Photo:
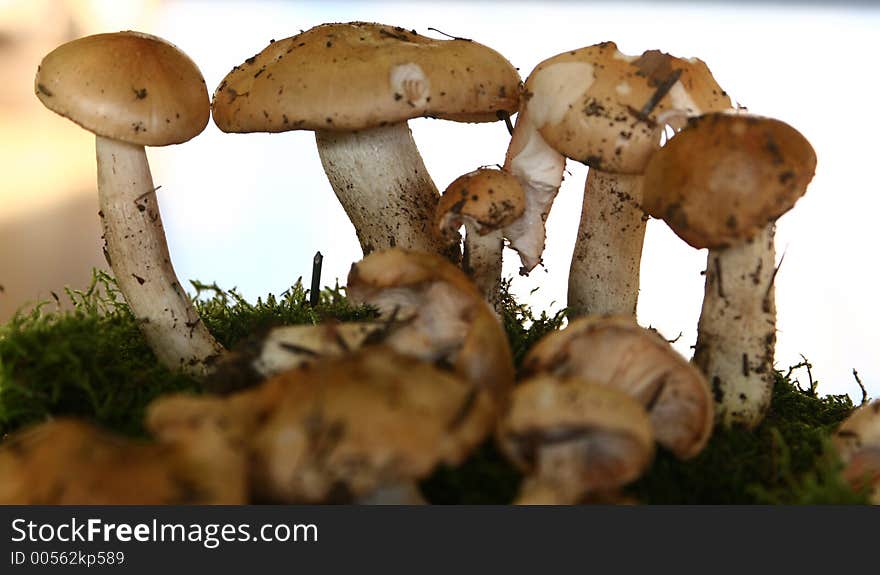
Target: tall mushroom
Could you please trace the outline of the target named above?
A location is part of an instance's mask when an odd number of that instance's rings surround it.
[[[813,148],[799,132],[781,121],[742,113],[712,113],[694,119],[649,160],[645,175],[645,208],[652,216],[664,219],[676,234],[694,248],[708,248],[705,291],[693,361],[710,380],[716,401],[717,420],[752,428],[762,420],[770,401],[774,379],[773,367],[776,336],[775,280],[777,272],[774,243],[775,220],[790,209],[804,193],[815,172],[816,158]]]
[[[525,207],[524,193],[517,179],[503,170],[482,168],[457,178],[451,183],[441,197],[437,207],[436,228],[440,234],[457,234],[457,230],[464,224],[466,232],[464,246],[463,269],[471,277],[486,300],[497,307],[500,287],[502,256],[504,242],[503,229],[522,215]]]
[[[279,132],[291,130],[314,130],[323,167],[339,200],[353,224],[365,256],[374,250],[396,246],[432,253],[443,253],[455,260],[460,256],[457,238],[452,242],[433,233],[432,226],[439,194],[422,161],[407,124],[408,119],[424,116],[467,122],[497,121],[499,112],[512,113],[517,109],[520,78],[513,66],[498,53],[469,39],[435,40],[405,29],[377,24],[356,22],[318,26],[291,38],[275,41],[227,75],[214,93],[213,120],[225,132]]]
[[[640,260],[646,220],[641,209],[641,174],[651,153],[658,147],[664,125],[681,126],[682,117],[730,107],[730,101],[701,60],[677,58],[655,50],[634,58],[620,53],[613,42],[606,42],[560,54],[540,63],[525,81],[522,109],[515,129],[524,135],[513,135],[505,167],[521,178],[525,188],[543,198],[543,211],[530,212],[544,220],[561,181],[565,157],[579,161],[591,167],[585,188],[582,215],[569,276],[568,306],[572,314],[634,314],[637,302]],[[526,272],[539,262],[544,237],[541,229],[541,242],[530,241],[528,257],[521,253]],[[519,243],[511,237],[513,248]]]
[[[121,290],[145,336],[160,362],[170,369],[178,369],[202,376],[222,349],[203,324],[175,274],[171,261],[144,146],[162,146],[185,142],[202,132],[209,118],[209,101],[204,79],[194,62],[175,46],[155,36],[130,31],[84,37],[58,47],[43,59],[36,74],[35,93],[46,107],[96,134],[97,178],[106,257]]]

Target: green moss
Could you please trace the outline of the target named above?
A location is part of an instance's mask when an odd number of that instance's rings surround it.
[[[144,433],[141,423],[144,406],[160,394],[183,390],[201,391],[196,381],[158,366],[111,277],[97,271],[87,290],[66,292],[75,307],[68,312],[46,303],[18,315],[0,329],[0,435],[51,415],[79,415],[118,431],[135,435]],[[816,396],[815,385],[805,391],[778,373],[770,413],[755,431],[717,429],[705,450],[691,461],[681,462],[660,449],[649,473],[627,490],[640,501],[651,503],[772,503],[776,504],[865,503],[865,493],[854,493],[840,478],[841,465],[828,441],[830,431],[854,409],[848,396]],[[298,282],[283,294],[249,303],[233,290],[225,291],[215,285],[195,284],[198,294],[197,307],[204,323],[226,348],[278,325],[316,323],[332,318],[342,321],[356,321],[375,317],[374,310],[349,306],[340,287],[323,290],[316,308],[308,304],[308,291]],[[442,468],[421,484],[426,496],[435,503],[509,503],[514,497],[522,477],[489,441],[458,469]],[[562,327],[565,312],[535,316],[529,308],[516,302],[505,285],[501,314],[517,366],[528,349],[546,333]]]
[[[184,390],[200,391],[198,382],[159,366],[141,334],[135,320],[110,276],[96,270],[90,286],[85,291],[68,290],[66,295],[73,304],[73,310],[65,311],[48,303],[38,305],[29,311],[17,314],[9,323],[0,327],[0,436],[29,423],[42,420],[51,415],[74,415],[86,417],[110,428],[128,434],[139,435],[144,433],[141,423],[143,410],[148,403],[161,394]],[[211,332],[224,346],[231,347],[247,336],[284,324],[316,323],[328,318],[355,320],[375,316],[374,311],[349,305],[338,287],[322,291],[318,305],[313,308],[308,304],[308,291],[298,282],[279,297],[270,296],[251,305],[233,290],[225,291],[214,285],[195,284],[199,299],[196,303],[200,316]]]

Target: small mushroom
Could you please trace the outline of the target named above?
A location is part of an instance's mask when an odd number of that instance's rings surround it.
[[[436,227],[441,234],[458,234],[457,230],[464,224],[466,232],[464,246],[463,269],[473,280],[485,298],[493,307],[497,306],[500,287],[504,228],[522,215],[525,207],[523,190],[516,178],[499,169],[481,168],[458,178],[449,185],[441,197],[437,207]]]
[[[781,121],[742,113],[714,113],[694,118],[650,159],[645,174],[645,208],[653,217],[662,218],[678,236],[695,248],[708,248],[705,291],[693,361],[711,382],[718,420],[727,425],[740,425],[751,429],[760,423],[769,405],[774,381],[774,352],[776,333],[775,281],[777,273],[774,242],[775,220],[794,206],[795,202],[803,195],[816,170],[816,154],[807,140],[798,131]]]
[[[242,504],[246,502],[246,488],[244,480],[244,460],[227,446],[217,450],[217,433],[204,427],[190,425],[190,431],[199,435],[201,441],[168,445],[143,442],[111,434],[83,421],[70,418],[61,418],[27,428],[15,434],[0,445],[0,505],[83,505]]]
[[[457,465],[492,431],[494,409],[487,395],[476,392],[472,384],[454,374],[380,346],[371,346],[339,358],[326,358],[270,378],[259,387],[223,399],[174,396],[159,399],[149,407],[148,427],[165,441],[177,442],[173,429],[196,417],[225,419],[231,445],[239,445],[250,464],[249,476],[255,500],[293,503],[318,502],[412,502],[413,482],[426,476],[439,464]]]
[[[371,254],[353,265],[348,277],[347,293],[352,302],[375,306],[386,321],[393,320],[399,323],[382,341],[397,352],[427,361],[449,366],[477,388],[490,394],[502,406],[513,383],[514,369],[511,351],[501,323],[478,289],[459,268],[439,256],[393,248]]]
[[[393,246],[446,255],[457,261],[460,256],[458,238],[443,238],[433,233],[434,212],[440,196],[423,163],[407,125],[408,119],[425,116],[464,122],[497,121],[499,112],[514,113],[518,104],[520,78],[514,67],[498,53],[469,39],[435,40],[402,28],[362,22],[321,25],[292,37],[276,41],[229,73],[216,90],[213,101],[213,121],[225,132],[277,132],[295,130],[315,130],[319,155],[334,191],[354,226],[364,253]]]
[[[648,415],[640,404],[624,392],[580,378],[562,378],[547,374],[542,374],[521,383],[513,392],[509,410],[498,426],[499,443],[505,455],[527,474],[515,504],[573,504],[592,494],[617,488],[638,478],[650,466],[654,453],[654,440]]]
[[[681,59],[653,50],[636,57],[623,55],[612,41],[563,53],[541,62],[526,79],[518,122],[509,149],[505,167],[520,178],[526,191],[527,203],[526,213],[531,222],[526,249],[520,251],[526,273],[539,262],[543,244],[543,224],[560,184],[566,156],[590,166],[584,194],[583,210],[569,275],[568,304],[571,315],[598,314],[635,314],[639,282],[639,270],[646,219],[640,205],[642,193],[641,176],[650,154],[659,147],[664,125],[681,126],[683,117],[730,107],[730,100],[713,79],[706,65],[698,59]],[[511,246],[518,250],[524,242],[511,233]]]
[[[623,391],[637,400],[648,412],[657,442],[681,459],[691,459],[702,450],[711,435],[713,424],[713,405],[708,385],[704,377],[656,333],[639,327],[632,318],[623,316],[591,317],[575,319],[564,329],[550,333],[533,346],[523,361],[523,373],[527,376],[549,373],[557,377],[576,377]]]
[[[843,472],[844,478],[856,489],[869,488],[871,502],[876,505],[880,505],[880,399],[874,401],[855,410],[838,428],[832,437],[835,448],[846,466]]]
[[[211,361],[223,351],[204,325],[175,274],[170,257],[144,146],[164,146],[188,141],[203,130],[209,118],[209,100],[203,77],[195,64],[175,46],[155,36],[130,31],[84,37],[58,47],[42,60],[35,78],[35,93],[46,107],[96,134],[97,180],[106,257],[120,289],[147,340],[160,362],[170,369],[180,370],[199,376],[210,370]]]

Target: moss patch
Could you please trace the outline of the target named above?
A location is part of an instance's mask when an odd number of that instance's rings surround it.
[[[49,302],[19,314],[0,329],[0,436],[52,415],[78,415],[128,435],[143,435],[141,423],[144,407],[160,394],[184,390],[202,391],[194,380],[159,367],[110,277],[96,271],[91,285],[84,291],[69,290],[66,295],[74,304],[74,310],[62,311]],[[771,503],[775,504],[866,503],[865,493],[854,493],[840,478],[841,465],[828,441],[830,431],[854,409],[848,396],[817,396],[814,388],[803,390],[778,373],[770,414],[758,429],[751,432],[717,429],[706,449],[690,462],[679,462],[661,449],[649,473],[626,492],[646,503]],[[309,306],[307,290],[299,282],[284,293],[249,303],[233,290],[227,292],[214,285],[194,284],[198,295],[197,308],[206,326],[227,349],[274,326],[320,322],[329,319],[356,321],[375,317],[374,310],[349,305],[340,287],[323,289],[318,306]],[[421,484],[426,496],[434,503],[507,503],[512,501],[521,480],[520,474],[504,460],[490,440],[458,469],[442,468]],[[505,288],[502,317],[517,365],[530,347],[545,334],[564,325],[564,313],[534,315],[529,308],[516,302]]]

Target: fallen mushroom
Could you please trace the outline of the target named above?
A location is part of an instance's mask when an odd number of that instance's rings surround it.
[[[341,356],[358,349],[368,343],[380,341],[388,331],[394,328],[394,323],[381,322],[340,323],[329,321],[318,325],[296,325],[277,327],[265,334],[253,336],[231,350],[217,365],[215,370],[203,382],[204,388],[213,393],[227,394],[257,385],[269,377],[296,368],[320,358]]]
[[[790,209],[804,193],[815,172],[816,158],[813,148],[799,132],[781,121],[742,113],[714,113],[695,118],[650,159],[645,174],[645,208],[652,216],[663,219],[677,235],[694,248],[708,248],[705,291],[693,361],[710,381],[715,398],[717,419],[727,425],[739,424],[751,429],[761,422],[770,402],[774,380],[774,350],[776,338],[775,282],[777,271],[774,242],[775,220]]]
[[[624,392],[579,378],[560,378],[545,373],[520,383],[513,392],[509,411],[498,425],[499,444],[508,458],[527,474],[515,503],[529,505],[577,503],[590,494],[617,488],[638,478],[650,466],[654,453],[654,442],[649,418],[643,407]]]
[[[376,307],[385,321],[394,320],[398,325],[383,338],[383,343],[399,353],[450,367],[477,388],[490,394],[499,406],[504,404],[514,379],[513,361],[506,335],[500,322],[477,288],[460,269],[438,256],[393,248],[373,253],[353,265],[349,274],[346,292],[352,302]]]
[[[711,434],[713,425],[713,405],[708,385],[704,377],[657,334],[638,326],[632,318],[624,316],[593,317],[575,319],[564,329],[550,333],[535,344],[523,360],[522,372],[526,377],[546,373],[559,377],[575,377],[623,391],[638,401],[647,410],[657,442],[681,459],[693,458],[704,448]]]
[[[362,22],[321,25],[293,37],[276,41],[229,73],[216,90],[213,101],[213,120],[225,132],[315,130],[319,154],[333,189],[354,226],[364,253],[393,246],[446,255],[457,261],[460,256],[457,237],[454,242],[431,233],[439,193],[423,164],[407,124],[408,119],[424,116],[467,122],[497,121],[499,112],[514,113],[518,104],[519,75],[510,63],[495,51],[467,39],[435,40],[402,28]]]
[[[880,399],[874,401],[855,410],[838,428],[832,437],[835,448],[846,466],[843,472],[844,478],[856,489],[869,489],[871,503],[880,506]]]
[[[197,435],[200,440],[168,445],[148,443],[113,435],[88,423],[70,418],[61,418],[24,429],[4,441],[0,447],[0,505],[79,505],[242,504],[246,502],[246,488],[244,480],[244,460],[220,439],[216,429],[190,425],[190,435]]]
[[[148,342],[163,366],[203,376],[222,349],[202,323],[172,266],[144,146],[162,146],[185,142],[202,132],[209,118],[209,102],[204,80],[196,65],[181,50],[159,38],[134,31],[83,37],[56,48],[42,60],[35,78],[35,93],[46,107],[96,134],[97,180],[106,257],[121,291]]]
[[[176,442],[171,430],[196,416],[226,420],[231,445],[240,445],[250,464],[251,489],[256,500],[296,503],[353,502],[412,503],[413,482],[426,476],[438,464],[456,465],[492,431],[494,408],[488,396],[476,392],[473,385],[460,377],[416,359],[401,355],[383,346],[371,346],[343,357],[319,359],[305,367],[278,374],[257,388],[223,399],[176,396],[161,398],[149,407],[148,427],[164,441]]]
[[[650,154],[658,148],[664,125],[681,126],[683,117],[730,107],[730,101],[701,60],[676,58],[658,51],[647,51],[637,58],[621,54],[613,42],[607,42],[559,54],[540,63],[526,79],[519,118],[504,167],[519,177],[528,195],[526,213],[531,215],[529,240],[525,242],[510,234],[512,248],[520,249],[525,273],[540,262],[544,233],[543,224],[561,182],[565,156],[590,166],[584,194],[583,210],[569,276],[568,307],[571,315],[598,314],[635,314],[638,293],[640,261],[646,221],[640,206],[642,192],[641,175]],[[529,199],[537,205],[530,212]]]
[[[493,307],[497,306],[501,280],[502,252],[504,243],[503,228],[521,216],[526,206],[522,188],[515,177],[499,169],[482,168],[457,178],[447,188],[437,205],[436,228],[443,234],[458,234],[457,230],[463,225],[466,231],[464,246],[463,269],[471,277],[483,296]]]

